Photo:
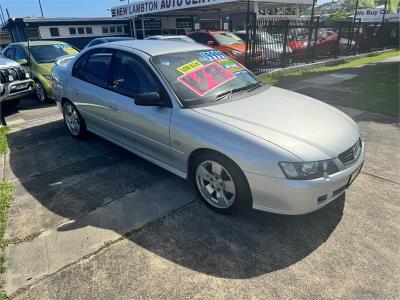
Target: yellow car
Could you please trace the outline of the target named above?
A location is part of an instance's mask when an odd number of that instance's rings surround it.
[[[57,41],[30,41],[28,46],[28,42],[20,42],[11,44],[6,47],[3,52],[3,55],[18,62],[30,73],[31,77],[35,82],[36,90],[36,95],[39,101],[46,102],[53,98],[51,88],[51,71],[56,59],[61,56],[80,53],[79,51],[72,46],[66,43]]]

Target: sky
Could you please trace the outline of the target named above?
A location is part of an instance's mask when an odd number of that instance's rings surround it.
[[[117,0],[41,0],[43,11],[45,17],[100,17],[111,16],[109,11],[106,9],[116,6],[126,4],[127,0],[123,1]],[[7,19],[7,17],[5,9],[8,9],[11,17],[27,17],[25,16],[34,17],[32,16],[39,17],[41,16],[39,5],[39,0],[0,0],[0,4]],[[318,5],[329,1],[331,0],[318,0]],[[129,1],[133,2],[136,0],[131,0]]]

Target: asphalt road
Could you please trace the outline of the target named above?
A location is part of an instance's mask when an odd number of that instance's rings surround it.
[[[394,299],[399,297],[399,233],[400,135],[397,120],[380,115],[351,110],[345,110],[355,116],[367,146],[366,162],[363,171],[344,196],[316,212],[301,216],[284,216],[254,211],[228,216],[219,215],[206,208],[192,191],[190,184],[137,157],[95,136],[83,141],[77,141],[69,136],[54,105],[39,105],[33,100],[26,100],[18,110],[8,114],[5,118],[11,127],[9,138],[10,151],[6,158],[4,177],[15,185],[15,199],[10,210],[9,223],[6,234],[11,241],[6,250],[6,272],[3,277],[7,294],[16,299],[137,299],[149,298],[182,299],[186,298],[213,299],[295,298],[300,299],[329,298],[371,298]]]

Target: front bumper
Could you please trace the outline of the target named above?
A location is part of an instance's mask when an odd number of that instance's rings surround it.
[[[13,82],[2,85],[1,89],[0,90],[0,101],[3,102],[26,96],[32,93],[34,89],[34,81],[31,79],[25,79],[27,80],[17,81]],[[26,88],[21,89],[19,88],[24,85],[26,85]]]
[[[341,196],[349,186],[350,177],[354,178],[358,173],[364,163],[365,151],[364,142],[363,144],[362,151],[358,159],[354,164],[347,168],[326,178],[322,178],[311,180],[291,180],[280,178],[276,178],[245,172],[252,193],[254,209],[276,213],[280,214],[295,215],[308,213],[319,209]]]

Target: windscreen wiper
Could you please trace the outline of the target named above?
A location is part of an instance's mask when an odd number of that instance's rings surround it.
[[[226,96],[230,96],[234,93],[244,90],[246,90],[250,87],[249,86],[245,86],[243,87],[234,89],[218,94],[214,100],[214,101],[218,101],[226,97]]]

